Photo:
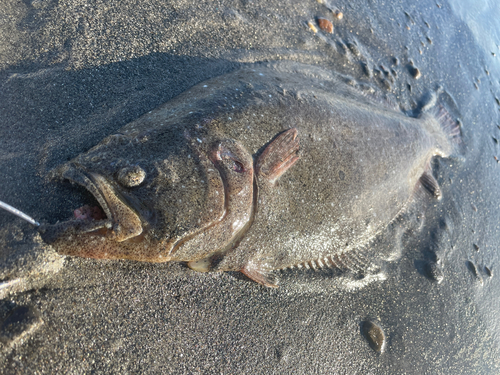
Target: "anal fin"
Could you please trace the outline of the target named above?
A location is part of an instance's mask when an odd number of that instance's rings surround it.
[[[256,173],[259,179],[265,179],[273,185],[277,179],[298,161],[299,157],[298,153],[300,145],[299,147],[298,129],[292,128],[282,133],[269,144],[257,160],[256,167]]]
[[[317,259],[308,261],[288,267],[289,268],[300,268],[312,269],[316,271],[327,268],[334,268],[342,272],[349,272],[355,274],[363,274],[374,268],[374,266],[363,254],[363,252],[358,249],[338,254],[325,256]]]

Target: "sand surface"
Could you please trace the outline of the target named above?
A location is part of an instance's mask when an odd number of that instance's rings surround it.
[[[403,256],[387,265],[386,278],[359,288],[341,288],[320,272],[283,273],[280,289],[267,289],[235,273],[199,274],[180,264],[148,264],[126,261],[98,261],[60,256],[43,243],[31,225],[0,211],[0,372],[7,374],[45,373],[286,374],[492,374],[500,372],[499,282],[500,197],[499,132],[500,86],[499,7],[485,3],[416,2],[348,1],[163,1],[5,0],[0,7],[0,199],[44,222],[63,220],[89,199],[82,188],[48,178],[51,169],[92,147],[106,136],[196,84],[249,63],[287,59],[320,66],[365,82],[390,95],[402,110],[411,115],[431,92],[438,90],[440,100],[462,124],[464,155],[436,161],[432,166],[443,191],[443,199],[426,209],[421,229],[397,234],[397,228],[389,228],[385,238],[373,246],[399,248]],[[366,338],[366,320],[377,324],[385,334],[383,352],[379,354]],[[333,33],[310,29],[308,21],[317,26],[318,16],[333,21]],[[343,11],[343,19],[337,19],[331,9]]]

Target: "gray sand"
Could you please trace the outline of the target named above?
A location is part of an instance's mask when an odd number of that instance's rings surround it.
[[[38,0],[6,1],[1,5],[0,44],[0,198],[45,223],[69,218],[73,209],[87,203],[90,196],[81,188],[49,179],[50,169],[86,150],[127,123],[204,80],[253,62],[287,59],[324,67],[367,83],[392,96],[401,109],[411,114],[431,91],[441,88],[439,99],[463,125],[465,155],[435,162],[433,168],[443,191],[443,200],[426,208],[421,228],[407,231],[394,224],[374,247],[399,249],[403,257],[386,265],[386,280],[375,281],[362,288],[338,288],[324,272],[283,272],[281,288],[269,290],[236,273],[198,274],[181,264],[148,264],[126,261],[101,261],[61,257],[43,243],[31,225],[0,211],[0,323],[1,367],[3,373],[127,373],[224,374],[237,373],[354,374],[487,374],[500,372],[498,247],[499,237],[499,141],[500,77],[498,29],[499,9],[484,6],[428,1],[397,3],[304,1],[287,3],[275,1],[206,2],[122,1],[99,2]],[[385,339],[382,354],[364,338],[369,320],[384,330]],[[313,32],[306,24],[322,16],[333,21],[334,33]],[[338,21],[330,10],[335,7],[343,11],[344,18]]]

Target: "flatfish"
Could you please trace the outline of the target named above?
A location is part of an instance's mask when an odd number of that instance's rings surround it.
[[[425,191],[428,199],[439,199],[442,193],[430,167],[432,158],[451,156],[460,140],[460,128],[443,108],[429,109],[416,118],[407,116],[397,109],[354,88],[331,72],[318,67],[289,62],[252,65],[202,83],[129,124],[91,149],[57,168],[53,174],[84,186],[92,193],[100,207],[85,206],[75,210],[75,219],[41,227],[42,238],[60,253],[73,256],[155,262],[183,261],[196,271],[241,271],[251,279],[267,286],[276,286],[272,270],[296,267],[316,268],[331,267],[361,272],[371,264],[363,249],[394,220],[407,210],[411,202]]]

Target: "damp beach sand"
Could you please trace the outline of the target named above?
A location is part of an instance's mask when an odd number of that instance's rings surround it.
[[[259,61],[290,60],[329,69],[362,90],[386,96],[410,117],[418,113],[433,94],[461,124],[464,154],[432,162],[433,173],[441,187],[442,199],[409,214],[410,226],[395,221],[372,246],[380,253],[398,254],[393,261],[382,264],[383,276],[353,283],[329,271],[289,270],[280,272],[281,283],[278,289],[267,289],[236,273],[196,273],[180,263],[153,264],[119,260],[94,260],[61,256],[43,242],[33,226],[1,210],[0,220],[0,373],[173,373],[177,374],[228,373],[272,374],[276,373],[491,374],[500,372],[498,274],[500,227],[499,162],[500,36],[495,34],[500,8],[491,5],[426,1],[400,3],[309,1],[292,2],[262,1],[223,2],[159,1],[116,1],[92,3],[76,0],[62,2],[33,0],[24,2],[6,1],[0,7],[4,20],[0,28],[0,198],[44,224],[68,219],[74,208],[88,205],[93,199],[86,190],[68,182],[50,179],[52,169],[99,143],[105,137],[199,83]]]

